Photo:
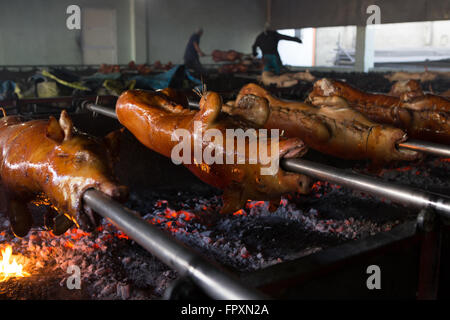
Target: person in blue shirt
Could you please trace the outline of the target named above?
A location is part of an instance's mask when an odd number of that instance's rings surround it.
[[[264,71],[271,71],[279,76],[282,64],[278,51],[278,42],[281,40],[285,40],[297,42],[302,44],[302,40],[296,37],[287,36],[270,29],[270,25],[266,23],[264,31],[258,35],[252,47],[253,56],[256,56],[257,54],[256,48],[259,47],[262,52],[264,63]]]
[[[203,33],[203,29],[199,28],[195,33],[191,35],[185,50],[184,57],[184,63],[186,68],[194,70],[197,74],[203,75],[207,73],[200,62],[199,57],[204,57],[205,53],[199,48],[200,39]]]

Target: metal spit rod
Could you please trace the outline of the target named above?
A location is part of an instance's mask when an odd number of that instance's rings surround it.
[[[190,276],[196,284],[212,297],[216,299],[237,300],[245,300],[266,299],[267,297],[243,284],[239,280],[219,266],[209,261],[183,245],[182,244],[136,215],[130,210],[116,202],[101,192],[93,189],[89,189],[84,193],[83,198],[85,204],[104,217],[110,220],[116,227],[120,229],[135,241],[166,264],[177,271],[183,276]]]
[[[90,102],[87,102],[83,103],[83,106],[90,111],[96,113],[101,114],[108,117],[116,119],[118,119],[117,115],[114,109],[101,106],[95,104]]]
[[[435,155],[445,157],[450,157],[450,147],[447,146],[434,143],[415,140],[409,139],[409,140],[403,143],[398,144],[398,147],[403,148],[404,148],[416,151]]]
[[[446,196],[432,193],[417,189],[380,180],[376,178],[370,177],[325,165],[302,159],[280,159],[280,166],[285,170],[302,174],[322,180],[324,180],[377,196],[386,198],[409,207],[420,209],[432,209],[438,214],[450,218],[450,198]]]
[[[416,207],[420,209],[425,208],[433,208],[438,213],[450,217],[450,199],[443,195],[434,194],[417,189],[382,181],[381,180],[342,170],[332,167],[301,159],[282,159],[280,163],[284,169],[342,185],[350,188],[369,193],[376,196],[384,197],[393,201],[398,202],[407,206]],[[118,118],[112,109],[99,106],[88,104],[88,109],[111,117]],[[441,154],[448,154],[444,152],[450,152],[447,147],[429,143],[434,147],[441,150]],[[428,143],[418,142],[412,142],[416,147],[428,145]]]

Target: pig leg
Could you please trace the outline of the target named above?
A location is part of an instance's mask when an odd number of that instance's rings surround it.
[[[20,200],[13,197],[8,198],[8,214],[11,225],[11,229],[15,236],[19,237],[23,237],[27,235],[32,226],[33,222],[31,214],[27,206],[26,202]]]
[[[46,211],[44,215],[44,225],[46,230],[51,231],[52,231],[54,223],[54,218],[58,215],[57,211],[50,207],[46,207]]]
[[[8,203],[6,195],[6,191],[4,187],[3,187],[0,182],[0,212],[4,213],[5,215],[7,212],[7,205]]]
[[[61,235],[66,232],[69,228],[73,226],[73,222],[69,219],[63,214],[59,214],[56,210],[50,207],[47,207],[47,214],[45,217],[45,224],[47,229],[51,230],[53,234],[58,236]]]
[[[74,223],[63,214],[59,214],[54,220],[54,226],[52,232],[56,235],[61,235],[66,232],[69,228],[73,226]]]

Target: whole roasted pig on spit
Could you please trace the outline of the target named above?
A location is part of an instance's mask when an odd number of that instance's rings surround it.
[[[428,71],[427,69],[423,72],[414,72],[416,73],[409,72],[405,72],[401,71],[392,73],[384,76],[387,79],[392,82],[396,81],[415,80],[422,82],[432,81],[438,79],[436,78],[441,78],[445,79],[446,78],[450,78],[450,72],[446,72]]]
[[[118,138],[115,132],[108,135],[102,140],[77,132],[73,127],[72,122],[67,113],[63,111],[58,122],[53,116],[48,120],[36,120],[24,122],[19,116],[5,116],[0,119],[0,145],[1,149],[0,160],[1,165],[0,170],[1,183],[12,230],[16,236],[25,236],[31,227],[33,222],[27,203],[33,202],[37,204],[50,204],[45,218],[46,226],[57,235],[64,233],[73,223],[89,230],[96,224],[96,218],[90,208],[84,208],[82,201],[83,194],[87,189],[94,188],[116,199],[122,200],[127,194],[127,187],[118,185],[112,173],[112,163]]]
[[[259,79],[265,86],[271,86],[273,85],[279,88],[283,88],[290,87],[296,85],[299,81],[303,81],[312,82],[316,79],[308,70],[304,72],[290,73],[286,73],[279,75],[277,75],[272,72],[268,71],[263,71]]]
[[[212,57],[215,62],[233,62],[238,60],[242,60],[243,54],[238,52],[234,50],[223,51],[219,50],[214,50],[212,53]]]
[[[406,140],[406,135],[402,130],[389,126],[380,125],[369,120],[360,113],[346,106],[324,106],[316,107],[306,103],[286,101],[274,97],[266,90],[255,84],[248,84],[241,89],[235,101],[228,103],[223,110],[233,115],[239,115],[269,129],[276,128],[283,130],[287,137],[299,137],[310,147],[323,153],[346,159],[358,160],[363,159],[371,159],[375,166],[398,160],[416,160],[420,155],[414,151],[398,149],[396,145]],[[267,112],[258,97],[266,99],[269,103],[271,109]]]
[[[236,140],[231,136],[226,132],[231,129],[244,130],[254,127],[254,123],[233,117],[221,112],[222,104],[221,97],[215,92],[205,92],[201,98],[199,111],[187,109],[184,101],[176,97],[176,93],[172,90],[166,90],[162,92],[152,92],[140,90],[131,90],[122,94],[119,98],[116,105],[116,111],[119,121],[143,144],[149,148],[167,157],[173,157],[173,152],[181,154],[178,148],[182,137],[183,142],[188,142],[188,150],[183,150],[183,160],[179,161],[201,180],[224,191],[222,213],[232,213],[242,208],[249,199],[256,200],[271,200],[271,210],[279,205],[281,195],[291,192],[309,193],[310,179],[305,176],[284,171],[279,169],[269,174],[262,174],[262,168],[266,167],[260,155],[261,150],[274,157],[287,158],[300,157],[307,151],[303,142],[298,138],[288,139],[284,138],[276,139],[268,134],[265,145],[256,139],[262,137],[258,130],[254,130],[254,139],[246,139],[244,149],[235,148]],[[210,132],[220,133],[224,139],[206,139],[199,134],[200,130],[205,133]],[[208,150],[214,150],[215,161],[209,163],[201,157]],[[200,159],[195,154],[196,150],[200,153]],[[239,164],[238,158],[245,161]],[[275,150],[276,154],[271,154]]]
[[[430,94],[421,94],[416,91],[402,93],[401,97],[397,97],[381,94],[367,93],[357,89],[343,82],[325,78],[315,82],[313,90],[309,96],[309,101],[315,105],[347,105],[362,113],[370,119],[378,123],[393,125],[405,130],[411,138],[415,138],[423,140],[427,140],[440,143],[450,144],[450,101],[444,97]]]

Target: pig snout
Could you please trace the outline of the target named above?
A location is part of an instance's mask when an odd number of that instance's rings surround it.
[[[280,141],[279,146],[279,157],[282,158],[297,158],[303,156],[307,151],[308,150],[306,146],[303,142],[303,141],[297,138],[292,138],[286,140]]]
[[[104,193],[113,199],[120,202],[125,202],[127,199],[129,194],[128,189],[126,186],[114,184],[115,183],[104,183],[99,186],[98,190]]]
[[[112,198],[112,199],[123,203],[128,199],[128,187],[119,185],[111,182],[104,182],[99,185],[92,187],[86,190],[94,189],[99,191]],[[93,231],[99,224],[101,217],[94,211],[88,206],[84,203],[83,209],[78,215],[78,221],[81,228],[88,231]]]

